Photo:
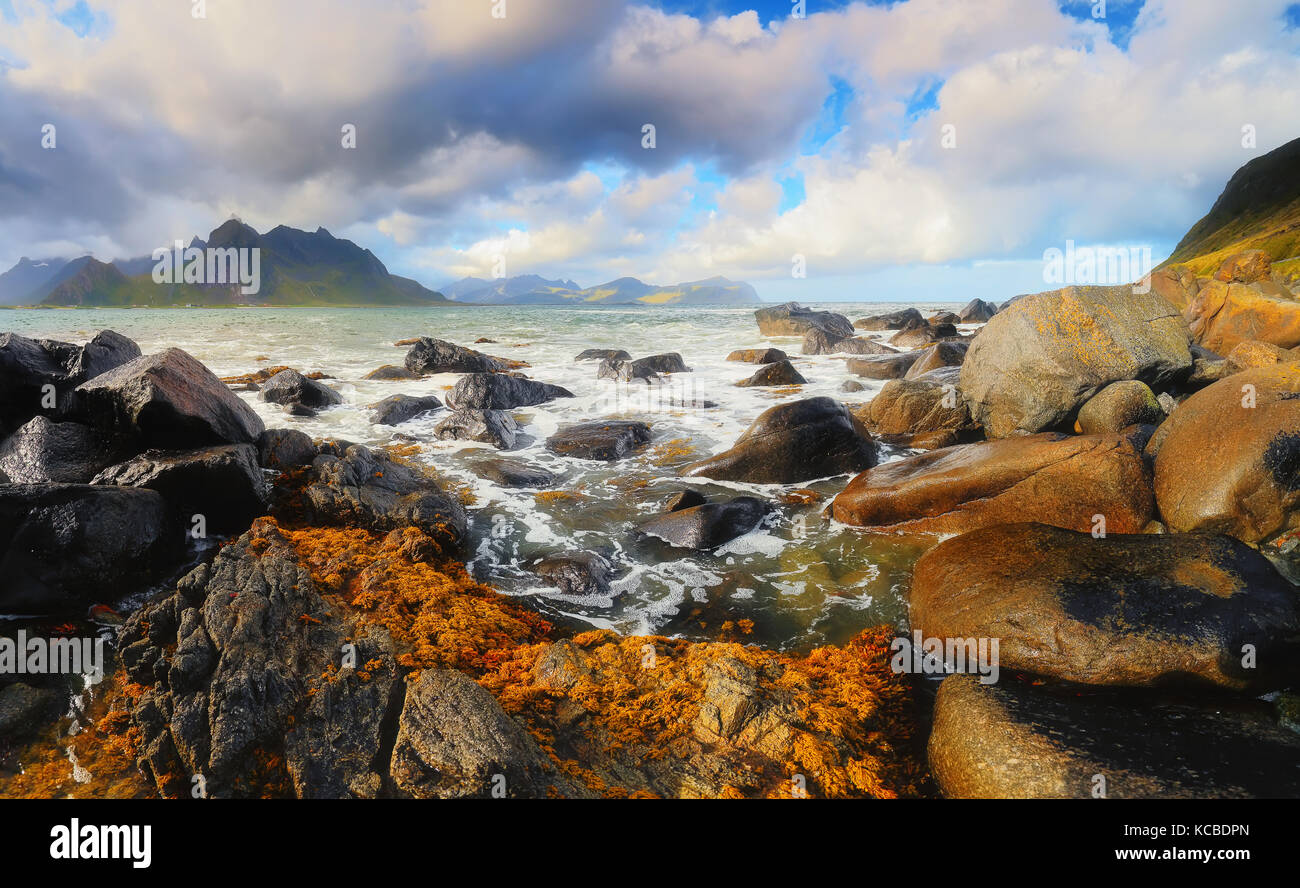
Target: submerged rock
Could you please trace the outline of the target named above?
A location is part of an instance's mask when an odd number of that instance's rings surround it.
[[[496,458],[475,463],[475,471],[481,476],[501,486],[509,488],[537,488],[542,489],[551,487],[556,482],[556,476],[548,470],[521,460],[502,458]]]
[[[591,460],[614,461],[626,457],[649,442],[652,430],[645,423],[634,421],[618,421],[610,420],[580,423],[562,427],[545,442],[547,450],[565,456]]]
[[[393,365],[384,365],[364,375],[363,380],[413,380],[421,378],[420,374],[412,372],[406,368]]]
[[[531,571],[564,594],[572,596],[584,596],[607,595],[610,590],[610,581],[613,575],[613,568],[605,558],[591,551],[550,556],[540,559],[531,566]]]
[[[757,528],[770,511],[770,505],[754,497],[741,496],[724,503],[708,503],[670,511],[639,525],[638,531],[661,539],[676,547],[700,550],[712,550]]]
[[[1275,725],[1259,709],[1234,711],[1213,705],[1195,705],[1145,694],[1055,694],[1044,688],[1008,681],[983,686],[974,676],[952,675],[943,682],[937,696],[928,753],[932,772],[946,796],[957,798],[1094,798],[1100,790],[1106,798],[1218,798],[1295,797],[1300,791],[1294,763],[1300,756],[1300,737]]]
[[[465,440],[491,444],[499,449],[508,450],[514,448],[520,430],[510,413],[500,410],[486,410],[463,408],[452,412],[435,426],[434,433],[441,440]]]
[[[764,411],[728,451],[684,467],[683,474],[723,480],[757,483],[794,483],[858,471],[876,464],[876,447],[868,431],[841,403],[825,396],[776,406]]]
[[[470,373],[460,379],[446,397],[447,406],[453,409],[472,408],[480,410],[509,410],[519,407],[539,405],[558,398],[570,398],[575,396],[565,388],[533,380],[493,373]]]
[[[800,374],[788,360],[784,360],[764,366],[754,373],[751,377],[735,384],[741,387],[782,386],[807,384],[807,380]]]
[[[613,360],[616,361],[631,361],[631,355],[626,351],[619,349],[586,349],[573,358],[575,362],[596,360],[597,361]]]
[[[264,401],[284,405],[295,404],[317,409],[332,406],[342,403],[343,399],[337,392],[320,382],[309,378],[292,369],[285,369],[276,374],[264,383],[261,389],[261,397]]]
[[[443,404],[436,396],[413,396],[398,394],[384,399],[371,406],[370,423],[386,425],[399,425],[421,414],[441,409]]]
[[[1212,685],[1257,693],[1282,687],[1299,676],[1300,616],[1294,589],[1262,555],[1231,538],[1196,534],[1111,534],[1101,537],[1038,524],[1007,524],[979,530],[948,540],[927,552],[916,565],[910,598],[911,627],[929,638],[999,638],[999,667],[1082,684],[1131,686]],[[1242,652],[1254,651],[1250,665]]]
[[[441,373],[491,373],[508,369],[504,362],[478,351],[459,346],[443,340],[422,337],[413,344],[405,358],[405,368],[414,373],[426,375]]]

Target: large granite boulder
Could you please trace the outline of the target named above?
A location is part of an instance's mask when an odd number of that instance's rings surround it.
[[[880,391],[863,407],[854,411],[872,433],[878,436],[902,436],[947,431],[957,434],[974,430],[975,426],[963,398],[955,385],[925,377],[917,379],[898,379],[887,381]]]
[[[52,415],[62,407],[61,400],[64,391],[71,386],[66,369],[51,353],[38,342],[15,333],[0,334],[0,434],[6,434],[16,429],[38,413]]]
[[[963,341],[940,341],[922,350],[906,372],[905,378],[913,379],[935,370],[947,367],[958,367],[963,364],[970,344]]]
[[[960,533],[995,524],[1031,520],[1077,530],[1091,531],[1103,515],[1105,530],[1115,533],[1137,533],[1152,519],[1154,507],[1150,473],[1141,451],[1146,439],[1138,434],[1083,436],[1043,433],[1035,436],[979,442],[940,449],[874,467],[857,476],[834,500],[831,508],[834,519],[851,525],[909,533],[942,534]]]
[[[1230,537],[1202,534],[1110,534],[1102,536],[1023,522],[988,527],[947,540],[924,554],[915,567],[910,598],[910,626],[927,638],[998,638],[998,667],[1078,684],[1129,686],[1215,686],[1259,693],[1285,686],[1300,675],[1300,599],[1264,556]]]
[[[807,384],[807,380],[800,374],[788,360],[784,360],[764,366],[747,379],[739,382],[736,386],[745,387],[786,386]]]
[[[962,368],[961,386],[975,416],[991,438],[1049,430],[1072,420],[1078,408],[1106,385],[1119,380],[1138,379],[1159,390],[1185,378],[1192,368],[1188,329],[1176,310],[1158,295],[1134,293],[1132,287],[1072,287],[1025,297],[995,315],[973,340]]]
[[[413,396],[398,394],[384,399],[371,406],[370,421],[375,424],[386,425],[398,425],[425,413],[441,409],[442,403],[436,396]]]
[[[1182,403],[1159,429],[1155,463],[1155,491],[1161,514],[1169,529],[1178,532],[1201,530],[1226,533],[1248,542],[1258,541],[1300,524],[1300,364],[1281,364],[1237,373],[1199,391]]]
[[[1183,312],[1196,343],[1220,354],[1227,354],[1241,341],[1258,340],[1285,348],[1300,346],[1300,303],[1291,298],[1269,295],[1250,285],[1211,280],[1201,288]]]
[[[519,428],[513,417],[506,411],[463,408],[451,412],[435,426],[434,433],[440,440],[455,440],[472,441],[490,444],[505,451],[514,448],[519,432]]]
[[[960,322],[965,324],[986,323],[997,313],[998,307],[994,304],[977,298],[970,301],[958,314]]]
[[[260,418],[207,368],[183,350],[172,348],[157,354],[137,358],[100,375],[76,387],[80,411],[96,426],[130,435],[145,447],[181,449],[228,443],[254,443],[265,427]]]
[[[262,400],[282,405],[300,405],[315,409],[324,408],[342,403],[343,398],[333,389],[292,369],[285,369],[274,375],[263,384],[260,391]]]
[[[1090,435],[1095,434],[1117,433],[1132,425],[1158,425],[1166,416],[1154,393],[1145,383],[1137,380],[1125,380],[1109,384],[1086,402],[1080,409],[1077,417],[1076,426],[1081,433]]]
[[[871,331],[898,330],[917,328],[926,326],[926,321],[918,309],[909,308],[892,312],[874,315],[862,318],[854,322],[853,326],[858,329]]]
[[[1149,693],[1054,693],[1047,689],[1009,680],[988,686],[969,675],[952,675],[939,688],[929,746],[930,769],[945,795],[952,798],[1203,798],[1294,798],[1300,791],[1295,762],[1300,756],[1300,735],[1275,725],[1260,705],[1225,708],[1209,702],[1198,705]]]
[[[684,474],[721,480],[757,483],[795,483],[860,471],[876,464],[877,448],[869,432],[841,403],[824,396],[775,406],[763,412],[728,450],[685,467]]]
[[[0,613],[82,615],[87,604],[102,600],[112,593],[123,593],[152,580],[178,560],[183,548],[183,531],[173,523],[171,513],[162,496],[153,491],[70,484],[0,484],[0,597]]]
[[[923,351],[911,351],[894,354],[859,358],[850,358],[846,363],[847,370],[860,377],[885,380],[903,378],[922,355]]]
[[[811,329],[819,329],[832,334],[838,334],[843,338],[853,336],[854,331],[853,324],[844,316],[835,312],[810,310],[795,302],[789,302],[777,306],[765,307],[754,312],[761,332],[764,336],[779,337],[783,336],[802,337]]]

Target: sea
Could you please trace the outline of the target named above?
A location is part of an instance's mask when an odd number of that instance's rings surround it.
[[[747,641],[792,652],[844,642],[869,625],[905,626],[907,584],[920,549],[904,538],[866,532],[834,522],[824,511],[849,476],[785,486],[724,483],[679,476],[683,465],[727,449],[765,408],[822,394],[853,405],[873,398],[883,383],[862,379],[864,390],[847,394],[840,388],[849,378],[845,356],[801,356],[799,339],[763,337],[750,307],[451,306],[428,308],[306,308],[38,309],[0,312],[0,330],[81,343],[106,327],[133,338],[146,353],[179,346],[223,377],[279,365],[326,374],[345,402],[309,418],[289,417],[251,392],[237,393],[272,427],[292,427],[317,437],[399,448],[406,457],[425,464],[470,504],[469,564],[476,576],[508,595],[525,597],[536,610],[577,626],[698,639],[740,632]],[[514,412],[523,434],[516,449],[503,455],[487,445],[440,441],[432,434],[439,412],[393,427],[371,424],[368,406],[394,393],[443,396],[458,378],[450,373],[417,380],[367,381],[363,376],[384,364],[402,365],[406,350],[395,341],[430,336],[528,363],[527,376],[567,388],[577,396]],[[710,553],[676,549],[635,529],[660,511],[671,494],[694,488],[713,501],[748,493],[772,501],[777,508],[762,527]],[[622,461],[606,464],[558,456],[545,450],[545,439],[565,424],[605,418],[641,419],[650,425],[654,438],[644,450]],[[541,582],[528,568],[538,557],[590,551],[604,555],[616,570],[608,595],[567,596]],[[622,348],[637,357],[677,351],[691,369],[653,387],[597,379],[595,362],[574,362],[578,352],[594,348]],[[731,350],[764,347],[784,349],[808,383],[797,390],[736,387],[758,367],[725,360]],[[500,455],[542,466],[560,479],[548,491],[504,489],[478,475],[475,464]],[[810,305],[856,318],[908,306],[874,302]],[[925,314],[960,306],[939,301],[913,304]],[[907,453],[884,449],[883,460],[901,459]]]

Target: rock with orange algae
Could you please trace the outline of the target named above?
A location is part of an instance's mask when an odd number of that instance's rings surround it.
[[[609,631],[588,632],[566,641],[520,648],[513,658],[479,679],[570,774],[604,796],[719,797],[896,797],[922,794],[925,772],[912,755],[910,687],[890,670],[886,660],[892,631],[884,627],[864,632],[845,646],[819,648],[804,656],[778,653],[736,643],[688,641],[655,637],[620,637]]]
[[[509,717],[487,691],[463,673],[446,669],[424,670],[410,685],[399,720],[390,773],[398,790],[416,798],[501,798],[592,797],[596,794],[570,779],[519,724]]]
[[[303,519],[310,525],[353,526],[384,532],[411,526],[418,528],[438,541],[447,553],[458,551],[465,540],[466,520],[464,510],[457,500],[443,492],[436,481],[418,467],[398,460],[387,453],[352,444],[338,456],[324,452],[315,459],[309,472],[302,480],[300,506]]]
[[[164,792],[182,792],[191,775],[202,774],[209,798],[292,794],[302,797],[370,797],[379,793],[387,767],[379,760],[385,714],[401,700],[395,646],[381,626],[361,627],[348,611],[323,596],[290,541],[272,521],[264,519],[180,581],[173,595],[134,614],[123,629],[121,657],[129,679],[148,686],[131,708],[131,722],[140,734],[140,765]]]
[[[1140,379],[1158,392],[1185,379],[1192,369],[1189,326],[1173,305],[1154,293],[1135,293],[1132,287],[1070,287],[1025,297],[995,315],[971,342],[960,375],[960,388],[977,420],[992,439],[1053,429],[1072,419],[1076,410],[1105,386],[1119,380]]]

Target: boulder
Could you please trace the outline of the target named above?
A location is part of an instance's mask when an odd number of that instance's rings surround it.
[[[529,569],[563,594],[573,596],[604,596],[609,594],[613,568],[605,558],[593,552],[579,552],[545,557],[533,563]]]
[[[556,483],[556,476],[549,471],[538,466],[519,460],[502,458],[479,461],[474,467],[477,474],[503,487],[512,488],[533,488],[544,489],[549,488]]]
[[[38,687],[21,682],[15,682],[0,688],[0,740],[10,743],[30,737],[45,728],[47,724],[62,714],[61,707],[66,709],[66,703],[58,692],[49,688]]]
[[[865,385],[855,380],[845,380],[839,387],[839,391],[846,393],[859,393],[868,389]]]
[[[78,386],[79,409],[95,426],[131,435],[144,447],[182,449],[228,443],[254,443],[265,428],[260,418],[201,363],[180,349],[172,348],[157,354],[134,359]]]
[[[0,486],[0,577],[0,614],[74,614],[82,617],[87,604],[103,600],[106,590],[125,592],[147,583],[173,564],[183,550],[183,532],[172,523],[170,511],[162,496],[153,491],[71,484],[44,483]]]
[[[1251,368],[1270,366],[1281,363],[1290,363],[1300,360],[1300,354],[1291,349],[1285,349],[1268,343],[1255,340],[1247,340],[1239,343],[1228,353],[1223,375],[1229,375]]]
[[[529,379],[493,373],[469,373],[460,379],[446,397],[447,406],[453,409],[472,408],[480,410],[509,410],[519,407],[539,405],[558,398],[573,398],[573,394],[565,388]]]
[[[1165,412],[1152,391],[1145,383],[1135,380],[1126,380],[1109,384],[1086,402],[1079,411],[1075,429],[1086,435],[1117,433],[1130,426],[1144,424],[1157,425],[1165,419]]]
[[[646,365],[640,365],[630,360],[608,358],[602,360],[597,370],[597,379],[610,379],[622,382],[631,382],[639,379],[648,382],[658,380],[660,375]]]
[[[1132,287],[1072,287],[1022,298],[995,315],[972,341],[961,373],[961,386],[975,416],[991,438],[1048,430],[1072,420],[1078,408],[1106,385],[1119,380],[1139,379],[1158,391],[1184,379],[1193,367],[1186,326],[1174,308],[1157,295],[1134,293]]]
[[[491,798],[499,786],[509,798],[587,797],[593,794],[572,784],[526,730],[509,717],[494,698],[472,679],[452,669],[423,670],[418,679],[411,684],[399,719],[396,744],[393,750],[392,775],[397,788],[413,798]]]
[[[992,303],[977,298],[970,301],[959,313],[959,322],[965,324],[986,323],[998,312],[998,307]]]
[[[1272,271],[1272,261],[1268,254],[1261,250],[1250,250],[1231,255],[1223,261],[1214,276],[1215,280],[1226,283],[1252,284],[1257,282],[1270,280]]]
[[[316,409],[332,406],[342,403],[343,399],[337,392],[320,382],[309,378],[292,369],[285,369],[274,375],[264,383],[261,389],[261,398],[265,401],[282,405],[297,404]]]
[[[428,535],[447,553],[457,552],[465,540],[466,516],[459,502],[442,491],[432,477],[379,451],[372,451],[362,445],[350,445],[341,457],[323,452],[315,459],[302,494],[302,508],[309,525],[356,526],[378,532],[414,527]]]
[[[687,489],[674,494],[665,502],[663,512],[673,512],[706,504],[707,500],[702,493],[693,489]]]
[[[111,330],[101,330],[92,339],[79,349],[72,362],[67,368],[69,376],[78,383],[91,379],[140,357],[142,353],[138,345],[132,340]]]
[[[841,403],[825,396],[775,406],[763,412],[727,451],[684,467],[683,474],[721,480],[757,483],[795,483],[860,471],[875,464],[878,450],[869,432]]]
[[[955,341],[942,341],[921,350],[916,359],[907,370],[904,378],[913,379],[937,369],[948,367],[958,367],[964,362],[970,343]]]
[[[891,379],[902,378],[922,354],[918,350],[889,355],[861,358],[852,358],[847,361],[846,366],[848,371],[860,377],[875,379]]]
[[[1285,686],[1300,674],[1295,657],[1300,651],[1300,611],[1294,589],[1260,553],[1229,537],[1204,534],[1108,533],[1102,537],[1039,524],[1022,523],[985,527],[938,544],[916,563],[910,597],[910,624],[926,638],[999,638],[999,668],[1085,685],[1144,686],[1212,686],[1259,693]],[[1248,644],[1255,650],[1254,667],[1242,665]]]
[[[935,324],[929,324],[923,327],[906,329],[896,333],[888,340],[889,344],[908,349],[915,349],[922,348],[941,340],[959,336],[958,331],[952,323],[943,322]]]
[[[310,437],[301,431],[288,429],[267,429],[259,437],[257,443],[259,464],[264,468],[283,471],[311,464],[317,455],[317,449]]]
[[[122,450],[103,432],[75,422],[54,422],[38,414],[0,444],[0,469],[12,483],[34,483],[49,482],[88,483],[98,472],[123,456]]]
[[[1160,440],[1155,445],[1155,492],[1161,515],[1172,532],[1202,531],[1226,533],[1252,543],[1300,524],[1300,364],[1282,364],[1244,371],[1208,386],[1185,400],[1160,428]]]
[[[795,302],[789,302],[777,306],[765,307],[754,312],[762,335],[772,337],[787,336],[802,337],[811,329],[820,329],[831,334],[839,334],[842,338],[853,336],[853,325],[844,315],[827,311],[812,311]]]
[[[682,372],[690,372],[690,368],[686,366],[680,354],[676,353],[665,353],[637,359],[633,361],[634,375],[646,375],[641,371],[651,371],[655,373],[668,374]]]
[[[1146,692],[1061,693],[1011,680],[988,686],[965,674],[947,677],[938,690],[929,745],[930,768],[943,793],[950,798],[1094,798],[1100,789],[1106,798],[1205,798],[1295,797],[1300,791],[1294,763],[1300,755],[1300,736],[1274,724],[1260,706],[1227,708],[1210,703],[1196,705]]]
[[[873,331],[910,329],[925,326],[927,321],[915,307],[892,312],[864,317],[854,322],[853,326],[858,329]]]
[[[63,392],[72,385],[64,366],[39,343],[15,333],[0,334],[0,434],[5,434],[16,429],[38,413],[50,414],[59,409]]]
[[[438,422],[433,432],[440,440],[460,440],[487,443],[503,450],[514,448],[519,432],[519,428],[513,417],[507,411],[461,408],[454,411]]]
[[[670,511],[641,524],[638,528],[639,532],[664,540],[674,547],[698,550],[712,550],[757,528],[771,510],[768,504],[754,497],[741,496],[724,503],[708,503]]]
[[[420,375],[405,368],[394,365],[384,365],[366,374],[363,378],[367,380],[380,380],[384,381],[399,380],[410,380],[419,379]]]
[[[1226,358],[1208,349],[1193,343],[1190,348],[1193,359],[1193,367],[1186,384],[1188,388],[1197,389],[1203,387],[1238,371],[1229,366]]]
[[[162,495],[181,517],[184,525],[190,527],[194,515],[204,515],[208,531],[222,534],[243,532],[253,519],[265,511],[268,490],[261,474],[257,447],[246,444],[213,447],[190,451],[148,451],[125,462],[106,468],[93,479],[92,484],[151,489]]]
[[[748,349],[732,351],[725,360],[758,364],[768,364],[786,360],[788,356],[784,351],[772,348],[764,349]]]
[[[1104,516],[1107,533],[1138,533],[1152,519],[1154,510],[1150,473],[1141,451],[1146,439],[1136,434],[1079,436],[1044,433],[1038,435],[958,445],[880,465],[857,475],[832,503],[833,518],[846,524],[909,533],[932,534],[964,533],[981,527],[1013,521],[1035,521],[1090,532],[1098,515]]]
[[[785,386],[806,384],[807,380],[800,374],[788,360],[784,360],[764,366],[754,373],[751,377],[735,384],[742,387]]]
[[[840,354],[873,355],[897,353],[897,350],[872,340],[859,337],[842,337],[837,334],[829,334],[819,329],[812,329],[805,335],[802,348],[802,355]]]
[[[633,421],[599,420],[563,426],[545,442],[547,450],[560,455],[589,460],[614,461],[627,457],[650,441],[652,432],[645,423]]]
[[[462,347],[446,341],[422,337],[409,350],[405,359],[405,367],[412,372],[425,375],[441,373],[491,373],[507,369],[504,362],[478,351]]]
[[[888,381],[874,398],[861,408],[855,408],[853,412],[874,435],[890,437],[947,431],[957,434],[973,430],[974,426],[967,407],[956,387],[950,383],[946,384],[930,379],[898,379]]]
[[[441,409],[443,404],[436,396],[412,396],[396,394],[374,404],[369,418],[371,423],[391,426],[403,423],[421,414]]]
[[[1226,354],[1241,341],[1258,340],[1289,349],[1300,345],[1300,301],[1266,295],[1254,287],[1239,283],[1228,283],[1212,280],[1202,287],[1183,313],[1197,344],[1221,354]]]
[[[619,349],[587,349],[578,354],[574,359],[574,362],[595,360],[598,361],[613,360],[620,361],[631,361],[631,355],[626,351]]]
[[[928,326],[953,326],[962,322],[959,314],[951,311],[940,311],[931,316],[927,320]]]

